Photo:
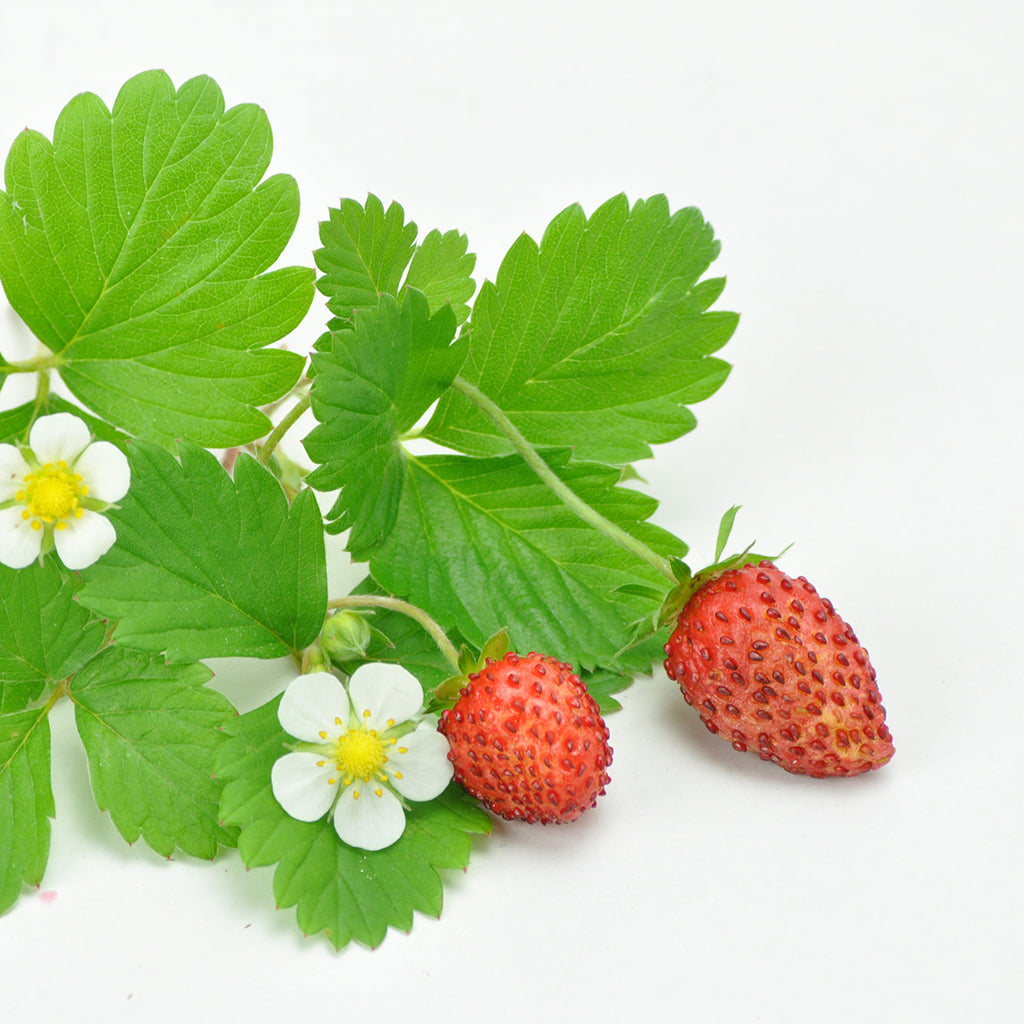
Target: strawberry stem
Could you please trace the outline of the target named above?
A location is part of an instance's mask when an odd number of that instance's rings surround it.
[[[674,583],[675,577],[670,563],[646,545],[609,520],[588,504],[566,485],[548,465],[533,446],[495,403],[471,383],[457,376],[452,386],[476,405],[492,422],[544,484],[570,509],[591,526],[655,569]]]
[[[368,595],[352,595],[344,598],[331,599],[328,603],[329,609],[350,608],[380,608],[395,611],[410,617],[424,628],[437,645],[446,659],[457,672],[461,672],[459,654],[438,623],[423,610],[403,600],[392,597]]]
[[[307,393],[301,397],[293,407],[272,430],[259,450],[257,456],[257,461],[262,465],[267,465],[271,456],[281,440],[288,430],[311,405],[311,395]]]

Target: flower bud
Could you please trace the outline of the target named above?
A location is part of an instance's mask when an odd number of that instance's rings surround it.
[[[371,640],[370,626],[362,615],[348,610],[343,610],[334,614],[326,622],[320,634],[320,645],[331,660],[336,664],[363,658]]]

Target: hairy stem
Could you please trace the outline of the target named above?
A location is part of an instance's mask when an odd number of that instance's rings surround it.
[[[41,411],[48,401],[50,392],[50,369],[38,369],[37,374],[37,382],[36,393],[31,414],[23,434],[23,442],[27,445],[31,430]]]
[[[556,475],[533,446],[507,417],[504,412],[481,391],[472,384],[460,377],[456,377],[452,386],[476,405],[500,431],[526,463],[555,495],[583,520],[675,583],[675,578],[670,563],[642,542],[609,520],[584,501]]]
[[[452,665],[457,672],[461,671],[458,653],[438,623],[423,610],[403,600],[391,597],[368,595],[351,595],[344,598],[331,599],[328,603],[328,608],[380,608],[395,611],[410,617],[424,628],[435,642],[448,662]]]
[[[292,408],[273,429],[260,449],[257,456],[257,461],[263,465],[267,464],[274,451],[286,433],[310,406],[312,397],[307,393],[300,398]]]

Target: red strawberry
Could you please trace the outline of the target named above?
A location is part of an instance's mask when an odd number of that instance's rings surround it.
[[[708,730],[730,741],[739,752],[750,748],[790,772],[818,777],[860,774],[888,763],[894,751],[872,665],[851,628],[802,576],[794,580],[767,561],[727,571],[698,587],[685,605],[666,649],[666,673],[678,682],[687,702],[697,709]]]
[[[439,729],[450,741],[455,779],[501,817],[545,824],[575,820],[603,794],[609,779],[606,769],[612,759],[608,732],[597,705],[570,666],[535,652],[523,657],[510,652],[498,662],[487,658],[481,671],[470,674],[454,706],[442,713]]]

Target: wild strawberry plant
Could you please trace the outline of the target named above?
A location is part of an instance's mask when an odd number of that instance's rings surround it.
[[[420,232],[398,204],[346,199],[324,216],[312,267],[274,267],[298,222],[299,188],[289,175],[265,176],[273,149],[268,119],[257,105],[227,106],[215,81],[200,76],[179,87],[155,70],[127,81],[110,109],[94,94],[76,96],[59,115],[51,137],[26,129],[10,148],[0,200],[0,277],[8,302],[40,344],[27,360],[0,353],[0,388],[24,374],[37,382],[29,401],[0,400],[0,910],[7,910],[46,870],[53,807],[48,713],[62,699],[72,702],[97,804],[129,843],[141,838],[158,853],[207,857],[234,846],[248,866],[272,866],[275,903],[296,909],[298,927],[334,943],[379,944],[390,927],[411,928],[414,912],[441,912],[443,870],[467,866],[472,836],[488,831],[492,818],[450,777],[434,716],[455,703],[459,681],[507,650],[538,651],[576,669],[605,713],[633,674],[659,661],[667,633],[652,629],[679,575],[686,545],[649,521],[658,503],[628,481],[632,464],[695,427],[690,406],[716,392],[730,368],[713,354],[729,340],[738,318],[714,308],[725,281],[705,276],[720,247],[697,209],[671,210],[665,198],[612,198],[589,215],[574,205],[554,217],[538,242],[524,233],[478,290],[467,238],[454,230]],[[309,685],[257,707],[237,709],[209,684],[208,658],[294,658],[300,679],[328,671],[332,686]],[[346,533],[346,550],[368,573],[354,593],[339,592],[326,571],[325,533]],[[418,680],[422,703],[399,681],[372,695],[368,664],[392,663]],[[315,341],[299,330],[319,289],[330,318]],[[103,542],[72,544],[85,512],[102,520]],[[296,444],[280,445],[309,409],[317,424]]]

